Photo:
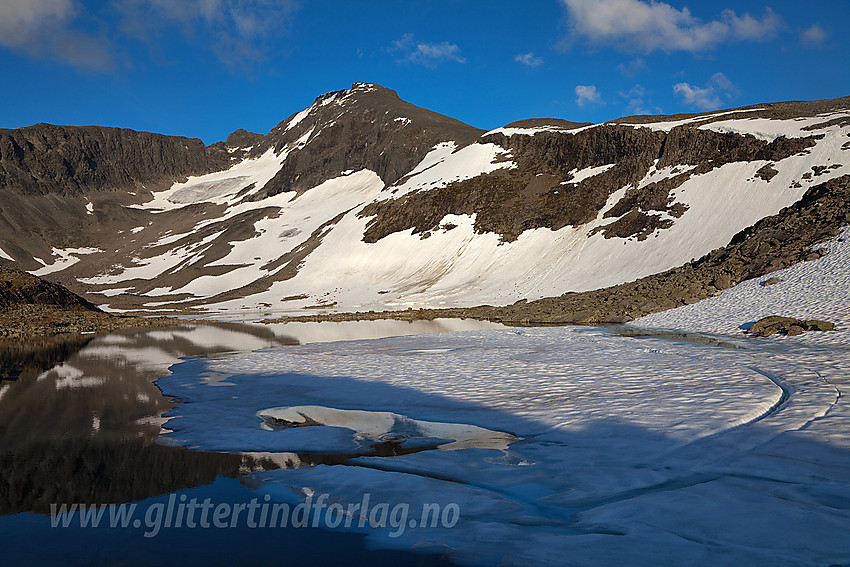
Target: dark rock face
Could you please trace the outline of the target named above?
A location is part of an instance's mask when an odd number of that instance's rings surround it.
[[[45,305],[65,308],[100,312],[99,309],[83,298],[73,293],[63,286],[47,281],[4,263],[0,263],[0,307],[7,310],[14,306],[24,304]]]
[[[635,237],[639,240],[644,240],[657,230],[667,228],[673,225],[674,221],[670,219],[662,219],[660,215],[654,214],[648,214],[638,209],[631,209],[617,220],[601,228],[605,238],[626,238]]]
[[[747,331],[748,334],[764,337],[770,336],[779,333],[790,336],[795,336],[807,331],[833,331],[835,327],[833,323],[819,320],[801,320],[789,317],[777,316],[768,316],[757,321]]]
[[[290,147],[290,152],[280,171],[254,198],[259,199],[286,191],[305,191],[346,171],[368,169],[376,172],[386,184],[390,185],[414,168],[438,142],[452,140],[463,146],[477,139],[483,131],[458,121],[418,107],[399,99],[395,91],[374,85],[354,84],[350,90],[329,93],[318,98],[307,114],[293,126],[288,125],[295,115],[280,123],[251,152],[252,156],[260,155],[272,146],[277,151]]]
[[[759,160],[778,161],[802,151],[814,145],[821,135],[803,138],[790,138],[780,137],[769,143],[748,134],[723,133],[693,127],[689,125],[672,128],[665,141],[664,151],[659,160],[658,168],[683,164],[698,165],[711,163],[714,168],[727,163]]]
[[[123,189],[133,187],[138,183],[151,183],[205,173],[228,167],[231,160],[226,152],[213,148],[207,148],[200,140],[155,134],[124,129],[89,126],[75,127],[40,124],[13,130],[0,129],[0,187],[27,195],[43,195],[47,194],[76,195],[93,190]]]
[[[756,173],[756,177],[757,177],[765,181],[769,181],[779,173],[774,167],[773,169],[773,164],[768,164],[760,168]]]
[[[261,143],[264,138],[264,135],[247,131],[243,129],[237,129],[237,130],[228,135],[224,143],[227,148],[244,148]]]
[[[679,218],[687,208],[683,203],[676,203],[669,193],[695,174],[702,174],[728,163],[743,161],[766,160],[778,161],[805,150],[816,143],[817,136],[791,139],[781,138],[768,142],[751,136],[702,130],[689,125],[675,127],[668,133],[630,126],[608,125],[575,133],[543,132],[532,135],[514,135],[492,134],[481,139],[481,143],[494,143],[508,150],[518,166],[448,185],[444,188],[418,191],[399,198],[369,205],[361,213],[363,217],[373,217],[364,236],[364,242],[375,242],[392,233],[412,229],[418,233],[434,230],[446,214],[476,214],[476,232],[496,232],[508,241],[516,239],[524,230],[545,227],[557,230],[566,226],[579,226],[595,218],[611,194],[624,187],[629,187],[627,194],[603,216],[617,219],[602,229],[605,237],[645,239],[655,231],[673,225],[672,221],[661,217],[658,212]],[[638,188],[638,183],[658,160],[656,167],[695,166],[678,175]],[[612,168],[577,183],[570,183],[570,171],[611,164]]]

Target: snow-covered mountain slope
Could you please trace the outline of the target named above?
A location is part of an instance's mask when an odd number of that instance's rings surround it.
[[[737,232],[799,200],[812,184],[850,173],[850,98],[806,103],[778,103],[728,111],[675,117],[633,117],[598,125],[552,120],[523,121],[487,133],[401,101],[393,91],[360,82],[348,90],[320,96],[313,105],[285,120],[266,136],[239,131],[208,149],[206,161],[169,184],[112,186],[69,196],[55,193],[26,201],[29,207],[57,207],[77,217],[79,231],[56,234],[4,212],[0,226],[0,255],[88,294],[95,302],[118,310],[175,308],[201,312],[240,310],[305,313],[304,309],[345,311],[508,304],[516,301],[610,286],[678,266],[728,243]]]

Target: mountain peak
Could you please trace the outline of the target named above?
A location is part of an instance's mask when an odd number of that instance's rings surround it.
[[[396,91],[377,84],[361,82],[356,82],[348,89],[327,92],[316,97],[313,104],[307,110],[316,106],[323,106],[335,101],[343,101],[351,99],[364,100],[370,100],[374,101],[383,99],[388,101],[395,100],[400,100]]]
[[[369,92],[373,91],[384,92],[392,93],[393,95],[398,96],[395,90],[393,90],[374,83],[358,82],[354,82],[348,92]]]
[[[376,84],[357,82],[348,89],[330,92],[317,97],[312,105],[281,122],[258,144],[251,149],[250,157],[258,157],[273,147],[275,154],[287,156],[280,172],[256,197],[273,195],[283,191],[303,191],[344,171],[368,169],[378,174],[386,185],[390,185],[413,168],[439,142],[451,142],[463,146],[476,140],[483,131],[446,116],[416,106],[401,99],[395,91]]]

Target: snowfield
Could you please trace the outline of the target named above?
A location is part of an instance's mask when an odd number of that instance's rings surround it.
[[[626,191],[616,191],[596,219],[584,225],[556,230],[541,228],[525,231],[513,242],[502,242],[498,234],[474,232],[474,215],[449,215],[440,222],[443,227],[424,239],[411,232],[396,232],[370,245],[361,240],[370,218],[358,218],[359,206],[349,212],[326,232],[320,245],[307,257],[294,278],[272,284],[271,289],[247,297],[204,306],[209,312],[238,309],[260,310],[264,305],[272,306],[265,313],[293,313],[308,305],[327,304],[335,311],[403,309],[410,307],[450,307],[486,304],[499,305],[615,285],[678,266],[726,244],[735,233],[799,200],[814,180],[802,178],[812,163],[838,163],[846,138],[843,128],[829,131],[808,154],[791,156],[775,165],[779,172],[770,182],[755,178],[755,172],[769,162],[761,161],[726,164],[707,173],[690,177],[672,195],[690,208],[668,229],[659,231],[646,240],[606,238],[600,233],[589,235],[594,229],[612,222],[602,216]],[[440,183],[442,167],[455,179],[457,164],[447,158],[450,147],[436,148],[400,189],[405,192],[413,185]],[[259,244],[261,236],[244,243],[270,263],[281,251]],[[206,293],[229,288],[234,282],[227,275],[211,277]],[[269,228],[297,226],[300,221],[284,213],[269,222]],[[642,184],[659,181],[674,174],[668,169],[652,169]],[[848,166],[841,165],[816,178],[818,182],[848,172]],[[607,166],[574,172],[578,180],[600,174]],[[392,187],[376,193],[377,200],[394,196]],[[279,298],[307,294],[307,299],[282,303]],[[476,173],[482,166],[473,161]]]

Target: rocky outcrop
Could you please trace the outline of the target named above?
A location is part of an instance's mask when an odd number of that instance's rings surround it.
[[[36,305],[44,305],[69,309],[101,312],[98,308],[86,300],[70,291],[63,286],[39,278],[3,262],[0,266],[0,309],[8,310],[16,306],[25,304]]]
[[[764,337],[770,336],[776,334],[781,334],[789,336],[795,336],[807,331],[833,331],[835,327],[834,323],[818,320],[802,320],[790,317],[776,316],[769,316],[761,319],[753,324],[746,332],[747,334]]]
[[[141,132],[125,129],[90,126],[78,127],[39,124],[12,130],[0,128],[0,187],[30,196],[50,194],[75,195],[94,190],[133,188],[138,184],[152,183],[205,173],[230,166],[230,158],[226,151],[214,148],[207,148],[200,140]]]
[[[227,136],[224,145],[228,148],[248,148],[261,143],[265,137],[264,135],[252,132],[249,132],[243,129],[238,129]]]
[[[774,168],[772,163],[769,163],[759,169],[756,173],[756,177],[768,182],[775,177],[779,172]]]
[[[0,265],[0,340],[16,340],[102,332],[129,327],[159,327],[177,324],[177,319],[162,317],[150,318],[118,317],[103,312],[91,303],[60,285],[39,278],[16,268],[2,261]]]

